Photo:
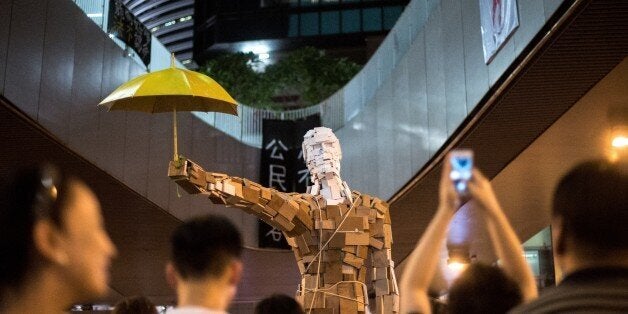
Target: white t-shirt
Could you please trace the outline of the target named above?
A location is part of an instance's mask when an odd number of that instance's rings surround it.
[[[224,311],[211,309],[197,306],[182,306],[184,307],[171,308],[166,311],[166,314],[229,314],[228,312]]]

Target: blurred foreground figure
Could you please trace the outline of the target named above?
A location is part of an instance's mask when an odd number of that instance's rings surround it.
[[[599,160],[582,163],[566,174],[559,183],[554,194],[551,224],[555,262],[562,270],[565,276],[558,286],[549,290],[533,302],[515,309],[514,313],[628,313],[628,161],[613,163],[607,161]]]
[[[300,304],[293,298],[286,295],[280,294],[276,294],[271,296],[264,299],[257,304],[255,308],[255,314],[275,314],[279,313],[284,314],[305,314]]]
[[[69,309],[72,304],[89,301],[103,296],[107,293],[110,261],[117,251],[105,231],[98,201],[92,190],[77,178],[64,176],[51,164],[35,168],[22,169],[6,181],[0,193],[0,313],[62,313]]]
[[[498,257],[502,262],[502,269],[480,264],[471,264],[454,282],[449,290],[447,309],[447,313],[505,313],[522,302],[531,300],[538,295],[533,275],[525,260],[520,242],[500,206],[489,182],[477,169],[473,169],[472,177],[468,184],[468,194],[483,211],[492,245],[495,249]],[[432,313],[428,295],[428,290],[439,262],[441,245],[446,238],[449,224],[461,204],[461,198],[454,188],[454,184],[450,178],[451,167],[448,156],[443,166],[439,190],[439,208],[408,260],[408,265],[401,280],[401,313]]]
[[[132,296],[124,299],[118,302],[114,307],[112,314],[159,314],[154,304],[147,297],[143,296]]]
[[[246,179],[206,171],[192,161],[181,159],[170,163],[169,176],[189,193],[207,196],[214,203],[228,205],[250,213],[283,232],[294,253],[301,275],[301,285],[296,297],[307,312],[320,313],[361,314],[369,312],[366,279],[367,270],[371,270],[371,279],[375,293],[376,313],[381,314],[397,313],[399,308],[398,292],[391,252],[392,234],[389,207],[386,202],[374,197],[351,190],[340,177],[340,161],[342,157],[339,141],[330,128],[316,127],[305,134],[303,144],[303,155],[313,182],[308,193],[285,193],[259,185]],[[366,263],[370,253],[371,265]]]
[[[166,275],[170,284],[175,288],[178,299],[178,307],[167,310],[167,314],[224,314],[228,308],[235,295],[242,272],[242,264],[241,260],[242,244],[241,235],[235,226],[226,218],[219,216],[203,216],[186,221],[173,232],[171,239],[171,259],[166,268]]]

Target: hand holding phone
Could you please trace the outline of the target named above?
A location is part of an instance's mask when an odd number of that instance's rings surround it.
[[[449,163],[451,164],[450,178],[454,185],[455,189],[459,195],[468,195],[468,181],[472,178],[473,162],[473,151],[468,149],[457,149],[452,151],[451,150]]]

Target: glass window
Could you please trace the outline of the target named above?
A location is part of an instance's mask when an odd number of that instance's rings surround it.
[[[403,7],[401,6],[392,6],[390,7],[384,7],[384,11],[383,13],[384,19],[383,26],[385,30],[389,30],[392,29],[399,17],[403,11]]]
[[[360,32],[360,13],[358,9],[354,10],[348,10],[342,11],[342,33],[351,33]]]
[[[382,31],[382,23],[381,8],[369,8],[367,9],[363,9],[362,15],[363,21],[363,31],[367,32],[370,31]]]
[[[306,7],[311,6],[318,5],[318,0],[300,0],[300,4],[302,7]]]
[[[291,37],[297,37],[299,34],[299,20],[298,22],[299,17],[298,14],[291,14],[289,18],[289,23],[288,36]]]
[[[340,33],[340,11],[332,11],[328,12],[321,12],[321,34],[335,34]]]
[[[305,13],[301,15],[300,36],[311,36],[319,34],[319,26],[318,13],[314,12],[315,13]]]

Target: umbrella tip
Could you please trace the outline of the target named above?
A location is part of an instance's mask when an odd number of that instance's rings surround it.
[[[175,68],[175,54],[173,53],[171,53],[171,61],[170,59],[171,63],[171,68]]]

